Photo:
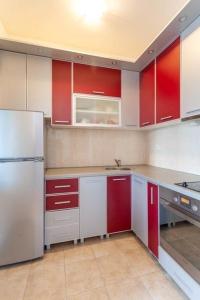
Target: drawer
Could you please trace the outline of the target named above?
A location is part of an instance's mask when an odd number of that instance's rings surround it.
[[[46,183],[46,194],[62,193],[73,192],[78,192],[78,180],[77,178],[74,178],[70,179],[65,179],[47,180]]]
[[[65,226],[74,223],[79,223],[79,209],[75,208],[77,209],[64,210],[56,211],[47,211],[45,214],[45,227],[54,227]]]
[[[63,195],[47,196],[46,199],[46,209],[47,211],[56,210],[67,209],[74,208],[79,206],[79,195],[77,194],[71,194],[67,195]]]
[[[73,223],[65,226],[55,227],[49,227],[45,228],[45,245],[49,245],[51,244],[65,242],[73,240],[79,239],[79,223]]]

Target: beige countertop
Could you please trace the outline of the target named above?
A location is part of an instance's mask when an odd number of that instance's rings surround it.
[[[136,165],[132,166],[128,166],[131,170],[126,171],[112,170],[106,170],[105,167],[92,167],[56,168],[51,168],[46,170],[45,179],[54,179],[74,177],[91,176],[98,176],[103,175],[107,176],[128,175],[136,175],[142,177],[146,180],[161,186],[167,187],[189,196],[194,197],[200,200],[200,193],[194,192],[184,188],[175,185],[174,183],[186,181],[200,181],[200,175],[196,175],[189,173],[181,172],[168,169],[155,167],[147,165]]]

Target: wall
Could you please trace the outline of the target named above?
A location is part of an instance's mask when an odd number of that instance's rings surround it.
[[[49,126],[47,128],[47,167],[67,167],[90,166],[113,165],[114,163],[113,159],[116,158],[121,159],[123,164],[141,164],[146,163],[146,133],[144,132],[119,130],[89,129],[56,129]]]
[[[192,173],[200,175],[200,123],[194,122],[184,123],[178,125],[154,130],[147,133],[147,143],[148,155],[147,160],[150,165],[183,171]]]

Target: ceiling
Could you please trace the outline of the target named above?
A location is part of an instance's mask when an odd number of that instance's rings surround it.
[[[139,57],[152,42],[164,29],[184,7],[190,1],[186,0],[111,0],[101,0],[105,2],[105,12],[99,22],[86,22],[83,15],[78,14],[73,4],[80,0],[0,0],[0,37],[8,37],[26,42],[45,43],[52,46],[76,52],[133,62]]]

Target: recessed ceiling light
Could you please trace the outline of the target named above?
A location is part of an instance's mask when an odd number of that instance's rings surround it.
[[[75,59],[82,60],[83,58],[83,56],[81,55],[77,55],[75,58]]]
[[[148,49],[148,54],[153,54],[155,52],[153,51],[155,50],[151,49],[149,51]]]
[[[106,11],[107,6],[106,5],[106,1],[104,0],[73,0],[73,4],[75,12],[81,17],[82,17],[85,22],[89,24],[92,24],[99,23],[103,15]]]
[[[186,21],[187,17],[188,16],[182,16],[179,18],[179,22],[181,22],[182,24],[182,22]]]

